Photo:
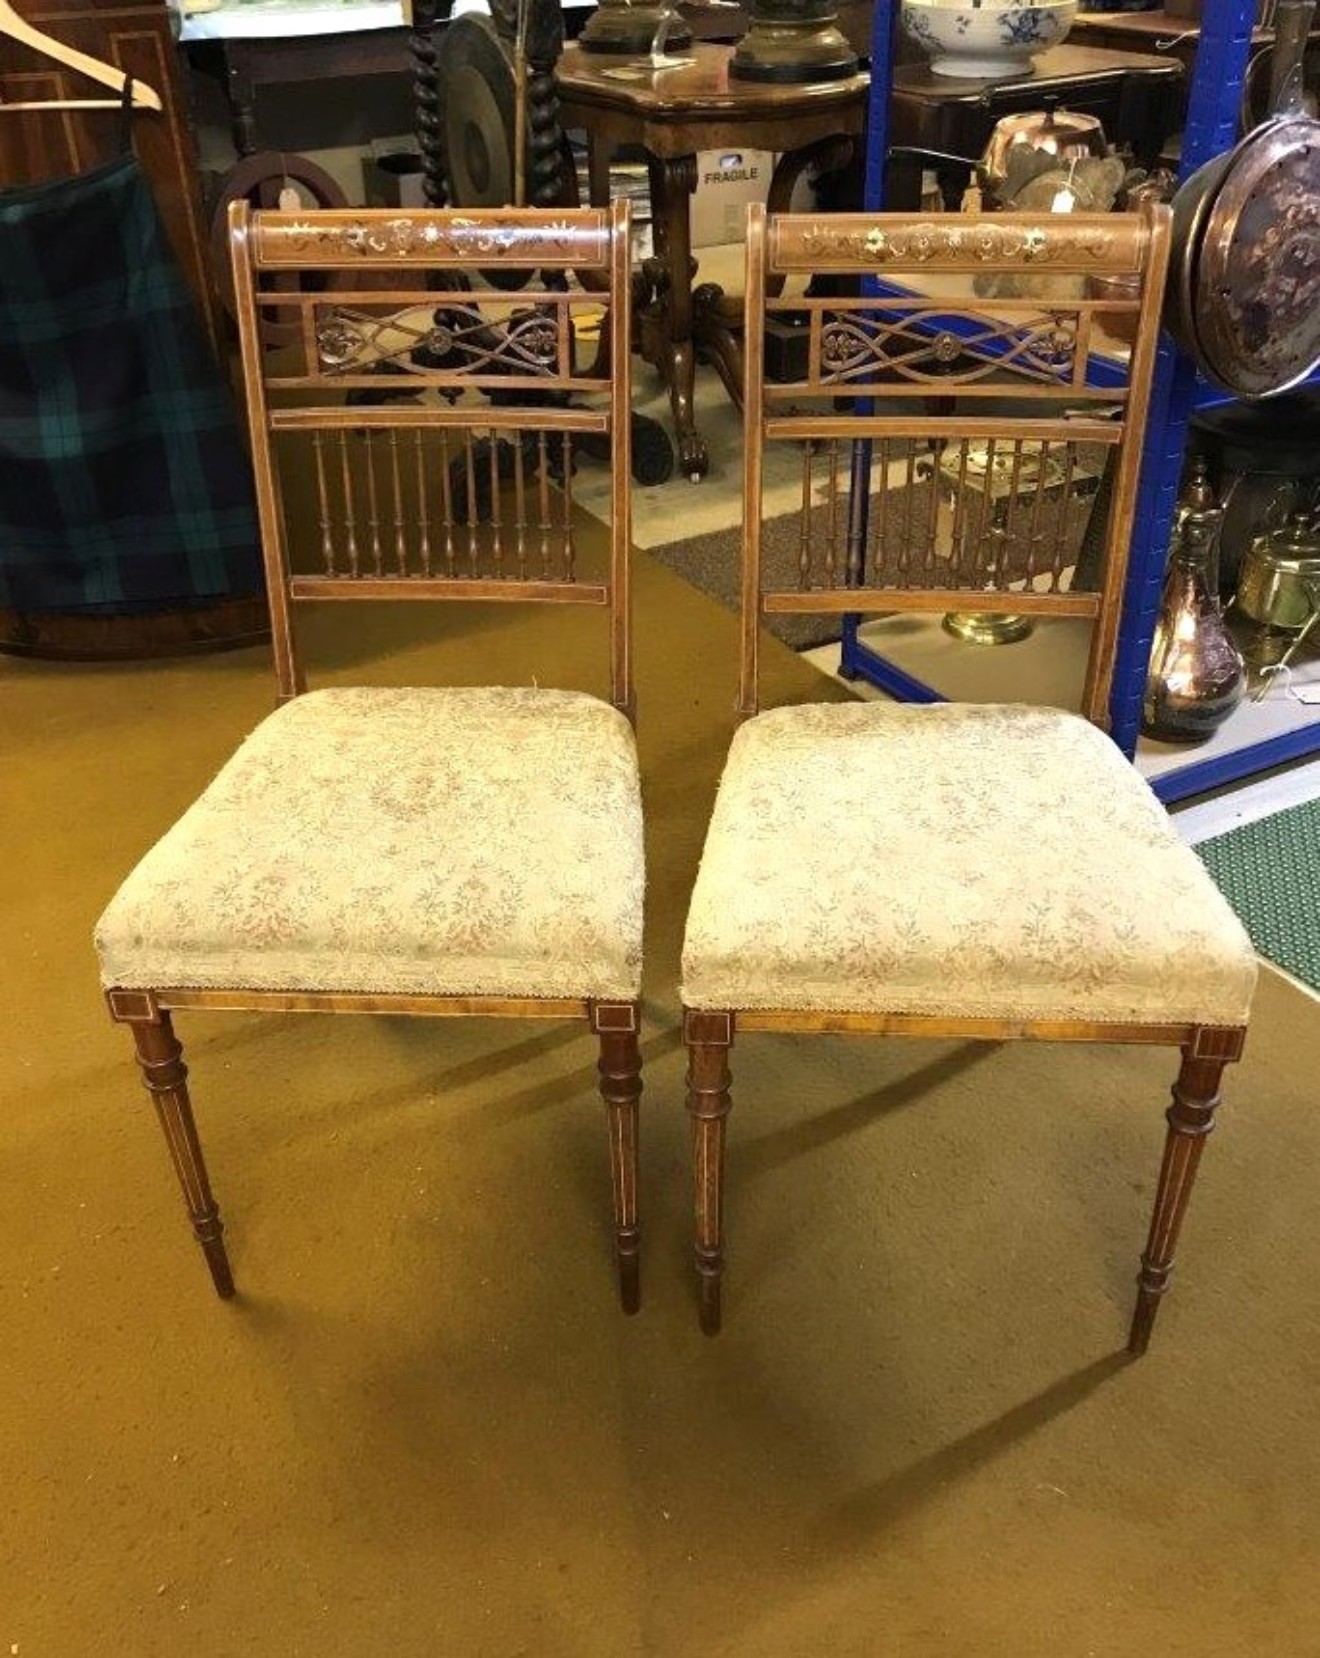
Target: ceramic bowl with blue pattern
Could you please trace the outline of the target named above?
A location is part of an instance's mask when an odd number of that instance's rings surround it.
[[[1078,0],[984,0],[977,6],[969,0],[902,0],[901,21],[906,33],[930,54],[932,72],[942,75],[969,78],[997,78],[1025,73],[1033,56],[1065,39],[1078,10]]]

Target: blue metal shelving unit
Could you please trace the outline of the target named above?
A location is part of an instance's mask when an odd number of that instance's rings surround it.
[[[1145,683],[1191,415],[1197,408],[1226,399],[1198,377],[1194,365],[1167,336],[1161,342],[1149,416],[1110,709],[1112,735],[1130,758],[1136,751]],[[1191,78],[1181,161],[1183,177],[1235,143],[1242,85],[1248,57],[1256,0],[1205,0],[1197,54]],[[1320,750],[1320,718],[1310,724],[1211,758],[1190,761],[1155,778],[1152,785],[1158,797],[1170,803]],[[892,45],[896,0],[875,0],[867,159],[864,202],[873,211],[882,207],[893,57]],[[858,637],[859,617],[847,617],[844,626],[839,670],[846,676],[862,678],[904,701],[943,701],[940,693],[871,650]],[[854,498],[865,473],[854,471]]]

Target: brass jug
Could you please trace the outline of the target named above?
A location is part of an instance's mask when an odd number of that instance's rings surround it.
[[[1208,482],[1204,457],[1196,457],[1179,503],[1145,688],[1142,729],[1148,736],[1168,742],[1200,742],[1208,739],[1241,703],[1247,682],[1244,660],[1223,619],[1218,592],[1218,552],[1223,513]]]

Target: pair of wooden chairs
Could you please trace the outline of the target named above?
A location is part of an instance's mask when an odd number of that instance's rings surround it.
[[[1145,1350],[1225,1064],[1240,1054],[1256,969],[1246,935],[1104,728],[1169,232],[1167,212],[1090,218],[807,216],[772,220],[754,208],[748,226],[745,490],[740,726],[724,772],[690,909],[681,972],[696,1186],[696,1252],[703,1328],[719,1328],[729,1051],[736,1034],[755,1030],[1166,1044],[1183,1052],[1129,1346]],[[172,1010],[199,1006],[586,1019],[599,1036],[614,1185],[616,1247],[624,1308],[638,1306],[636,1183],[643,871],[630,652],[628,222],[620,203],[611,212],[234,214],[232,255],[282,704],[128,879],[97,929],[110,1012],[129,1026],[218,1292],[233,1288],[171,1024]],[[846,704],[757,711],[758,647],[764,618],[790,612],[927,613],[958,609],[1077,617],[1092,628],[1082,716],[1019,706]],[[358,597],[583,603],[603,610],[612,661],[612,703],[551,690],[305,691],[290,618],[297,603]],[[1109,460],[1112,500],[1099,588],[1077,592],[1053,513],[1084,454]],[[571,498],[574,441],[613,444],[609,567],[596,579],[578,569]],[[762,556],[765,456],[787,447],[802,469],[791,569]],[[1094,382],[1090,353],[1108,311],[1139,316],[1127,374]],[[613,373],[579,373],[575,318],[603,311]],[[306,491],[316,546],[289,547],[279,463]],[[298,324],[293,364],[262,356],[257,328],[270,309]],[[474,295],[443,272],[541,273],[535,288]],[[806,341],[790,374],[766,381],[766,334],[778,326]],[[868,283],[861,298],[806,298],[783,285],[809,273]],[[1141,299],[1088,298],[1085,276],[1139,275]],[[370,273],[371,291],[328,296],[327,276]],[[374,402],[384,365],[415,399]],[[1019,294],[980,299],[986,277],[1022,279]]]

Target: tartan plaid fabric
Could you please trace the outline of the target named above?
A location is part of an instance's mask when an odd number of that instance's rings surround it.
[[[0,192],[0,604],[27,610],[121,612],[261,591],[260,557],[251,479],[230,396],[165,236],[147,179],[131,154],[75,178]]]

